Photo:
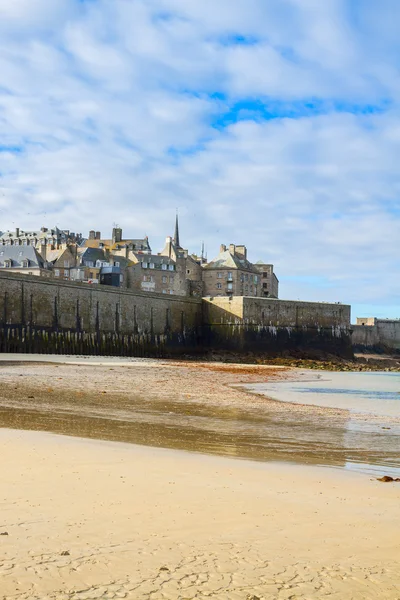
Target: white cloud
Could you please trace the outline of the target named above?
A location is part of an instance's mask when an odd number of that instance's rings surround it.
[[[400,291],[396,243],[400,232],[400,181],[396,159],[400,151],[398,41],[391,14],[367,0],[360,12],[350,0],[286,0],[279,3],[263,0],[156,0],[79,2],[71,0],[0,0],[0,227],[37,227],[47,222],[85,232],[93,227],[107,233],[116,221],[133,235],[149,234],[154,249],[162,245],[164,236],[172,232],[175,207],[180,209],[183,241],[197,252],[204,238],[210,257],[218,252],[220,242],[247,243],[251,259],[275,262],[285,297],[336,300],[388,307],[388,315],[398,310]],[[235,103],[242,101],[247,120],[223,126],[223,113],[233,115]],[[265,121],[262,112],[252,117],[250,101],[265,102],[276,118]],[[367,106],[384,108],[366,115]],[[304,106],[312,102],[319,110]]]

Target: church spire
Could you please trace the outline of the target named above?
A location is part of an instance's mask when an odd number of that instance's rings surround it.
[[[174,244],[177,248],[180,248],[179,233],[179,232],[178,213],[177,211],[176,216],[176,218],[175,231],[173,240]]]

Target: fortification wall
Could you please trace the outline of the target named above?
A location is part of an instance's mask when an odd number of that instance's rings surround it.
[[[351,308],[344,305],[294,302],[265,298],[229,297],[199,299],[168,295],[136,292],[96,285],[50,280],[0,271],[0,352],[23,352],[144,356],[172,356],[182,354],[204,353],[212,350],[273,355],[296,351],[304,353],[325,352],[330,354],[351,355],[350,335],[348,329]]]
[[[373,322],[376,324],[356,325],[352,326],[353,330],[352,341],[356,349],[379,349],[400,352],[400,320],[378,319],[368,319],[367,322]]]
[[[308,355],[315,353],[337,354],[343,356],[352,357],[350,322],[350,305],[289,301],[267,298],[236,297],[204,297],[203,314],[204,329],[210,345],[234,348],[235,346],[246,352],[269,353],[281,354],[287,352],[298,351]]]
[[[166,355],[187,351],[189,346],[193,351],[198,345],[198,337],[201,324],[201,300],[174,296],[137,293],[105,286],[47,280],[32,276],[4,273],[0,273],[0,317],[1,321],[0,342],[3,351],[71,352],[98,354]]]

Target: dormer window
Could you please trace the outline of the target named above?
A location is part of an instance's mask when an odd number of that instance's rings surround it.
[[[142,268],[143,268],[147,269],[148,267],[148,263],[144,262],[142,264]]]
[[[22,263],[23,267],[24,268],[28,268],[29,266],[29,261],[28,259],[24,259]]]
[[[6,268],[10,268],[12,266],[12,262],[11,259],[7,259],[4,261],[4,265]]]
[[[150,262],[149,264],[149,268],[152,269],[154,269],[154,263]]]

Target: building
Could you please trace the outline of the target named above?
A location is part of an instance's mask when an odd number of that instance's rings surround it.
[[[17,273],[40,276],[51,277],[51,272],[49,266],[36,249],[35,247],[30,245],[24,246],[6,244],[4,245],[0,245],[0,269],[4,269],[11,273]]]
[[[130,289],[147,292],[173,295],[202,297],[202,270],[201,265],[189,255],[187,250],[180,247],[178,216],[176,220],[174,237],[167,236],[163,250],[157,254],[151,253],[150,246],[139,251],[130,250],[128,255],[132,260],[132,264],[126,267],[124,281],[124,286]],[[117,259],[117,254],[113,250],[113,258]]]
[[[219,256],[203,266],[203,296],[251,296],[255,297],[268,296],[278,298],[278,281],[273,271],[273,265],[268,265],[260,262],[255,265],[249,262],[247,258],[247,251],[246,246],[230,244],[229,247],[221,244]]]
[[[52,228],[42,227],[39,230],[27,231],[18,228],[14,231],[7,231],[0,236],[0,245],[13,246],[32,246],[36,248],[44,260],[47,260],[47,252],[51,250],[57,250],[70,244],[80,245],[83,241],[82,234],[76,234],[67,230],[61,230],[57,227]]]
[[[260,295],[266,297],[274,298],[278,299],[279,282],[273,270],[273,265],[264,263],[260,260],[252,266],[259,272],[260,276]]]

